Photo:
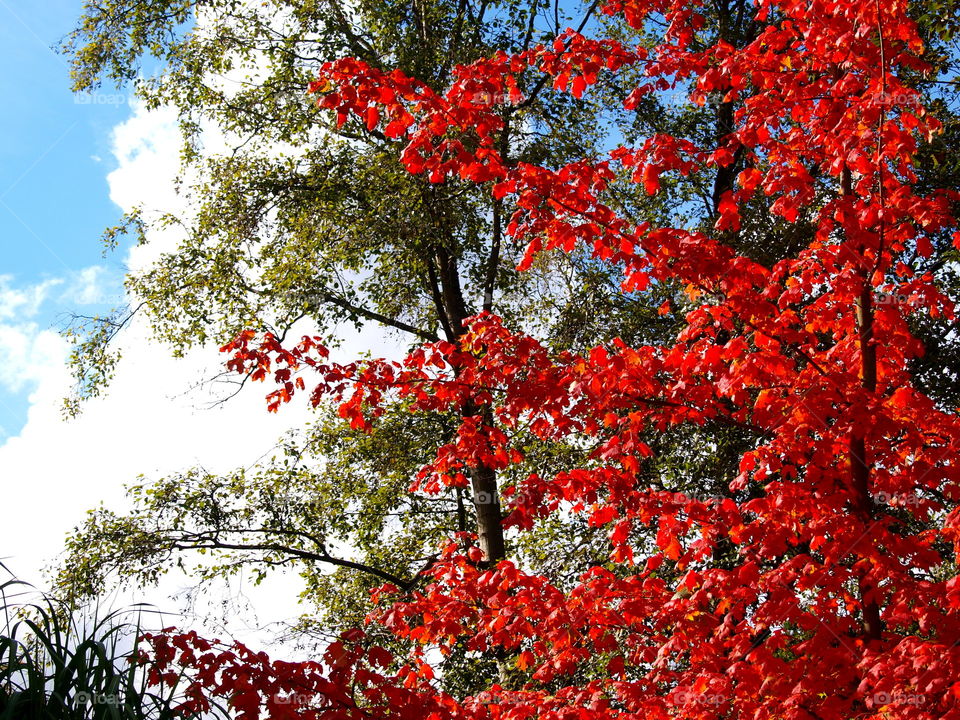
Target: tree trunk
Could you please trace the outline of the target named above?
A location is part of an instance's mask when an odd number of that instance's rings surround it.
[[[477,518],[477,531],[484,562],[491,565],[506,557],[501,511],[496,474],[493,470],[481,465],[471,472],[472,485]]]
[[[491,567],[506,556],[502,516],[496,472],[492,469],[481,465],[471,470],[470,475],[477,520],[477,534],[484,563]],[[464,324],[467,313],[467,306],[464,298],[456,257],[444,248],[438,247],[433,250],[437,270],[433,274],[439,286],[433,288],[434,295],[439,299],[438,310],[442,311],[441,324],[452,332],[454,342],[466,331]],[[469,405],[463,409],[464,415],[469,416],[482,412],[481,408]],[[485,415],[484,422],[489,423],[492,419]]]
[[[874,318],[873,293],[869,270],[865,266],[860,269],[861,284],[859,297],[856,303],[856,324],[859,344],[861,387],[869,393],[876,392],[877,372],[877,358],[874,340]],[[871,468],[867,460],[865,430],[853,429],[849,441],[849,458],[854,509],[865,526],[869,527],[874,520],[869,489]],[[872,596],[874,587],[866,577],[861,576],[860,585],[863,635],[870,640],[880,640],[883,630],[879,604]],[[850,170],[845,168],[841,176],[841,195],[850,196],[852,183]],[[861,259],[866,262],[865,253],[859,252]]]

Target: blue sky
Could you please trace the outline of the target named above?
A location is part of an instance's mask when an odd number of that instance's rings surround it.
[[[71,93],[67,59],[52,49],[72,27],[81,10],[80,0],[45,0],[41,4],[24,0],[0,0],[0,96],[2,100],[0,147],[0,291],[27,293],[47,283],[41,303],[24,303],[17,307],[6,321],[22,326],[27,323],[41,329],[59,326],[68,311],[92,314],[102,310],[120,293],[122,252],[103,258],[99,237],[103,229],[119,220],[120,209],[110,201],[106,176],[117,164],[110,151],[112,129],[131,114],[126,93],[106,86],[97,96],[75,96]],[[0,382],[0,441],[17,432],[25,421],[31,382]],[[78,303],[76,289],[85,269],[88,281],[95,273],[101,292]]]

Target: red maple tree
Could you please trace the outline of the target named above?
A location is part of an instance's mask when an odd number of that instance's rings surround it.
[[[532,475],[508,493],[504,528],[522,534],[551,513],[574,512],[609,530],[613,570],[593,567],[571,590],[525,570],[505,555],[502,536],[454,537],[414,591],[384,585],[371,619],[416,647],[406,659],[367,645],[359,628],[329,647],[321,663],[282,663],[248,650],[169,633],[150,637],[154,681],[176,681],[178,665],[193,678],[186,710],[204,709],[210,696],[230,694],[243,717],[550,719],[960,719],[960,585],[954,563],[960,544],[960,423],[954,409],[940,407],[911,383],[910,361],[924,350],[908,328],[911,312],[952,318],[953,304],[928,276],[912,272],[907,256],[926,256],[953,228],[951,192],[918,195],[912,156],[939,127],[900,77],[923,69],[922,45],[905,0],[760,0],[755,7],[757,32],[744,46],[696,43],[702,8],[691,0],[609,2],[604,12],[639,30],[654,12],[667,21],[660,43],[645,49],[569,31],[552,44],[517,54],[499,53],[461,68],[443,93],[414,78],[348,58],[327,64],[311,89],[342,123],[354,116],[405,145],[407,170],[437,184],[452,176],[489,185],[495,198],[516,201],[507,234],[527,247],[524,266],[543,250],[589,247],[597,260],[624,268],[623,293],[641,293],[653,283],[679,283],[696,302],[674,344],[633,347],[619,341],[581,353],[552,353],[538,340],[486,313],[474,317],[458,342],[425,343],[401,362],[331,363],[318,337],[285,349],[275,338],[245,333],[226,348],[233,369],[278,381],[271,410],[311,384],[313,403],[334,397],[355,428],[369,425],[386,398],[406,397],[413,411],[456,411],[462,418],[457,435],[417,477],[414,488],[426,493],[470,483],[471,469],[501,470],[523,460],[510,431],[521,424],[544,443],[589,437],[596,447],[590,463],[550,477]],[[497,141],[504,115],[491,98],[522,106],[521,78],[534,75],[579,98],[603,74],[629,67],[646,79],[623,100],[629,110],[647,94],[686,88],[697,99],[712,93],[737,107],[730,130],[709,147],[669,134],[556,169],[508,161]],[[649,454],[644,432],[712,422],[728,423],[757,433],[726,498],[696,499],[652,488],[640,476]],[[714,232],[633,224],[603,201],[610,183],[625,176],[655,195],[664,176],[715,172],[736,162],[744,168],[717,199]],[[511,656],[530,681],[519,688],[492,687],[476,696],[456,699],[436,690],[427,648],[446,654],[463,642],[470,651]],[[770,214],[814,227],[803,249],[769,267],[737,254],[725,241],[748,203],[763,203]],[[655,529],[655,548],[637,546],[637,527]]]

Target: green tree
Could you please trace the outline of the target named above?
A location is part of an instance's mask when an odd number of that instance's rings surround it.
[[[503,240],[507,207],[470,182],[431,183],[409,175],[401,165],[402,145],[355,122],[338,127],[305,94],[322,61],[350,53],[381,67],[397,67],[443,86],[461,61],[500,49],[515,50],[552,39],[567,26],[596,22],[596,4],[569,9],[533,2],[363,3],[348,9],[336,2],[243,4],[219,2],[164,7],[142,2],[91,3],[67,46],[73,57],[76,89],[88,89],[103,81],[132,81],[147,54],[161,59],[162,73],[137,82],[137,92],[151,108],[170,103],[180,111],[185,169],[198,179],[191,189],[194,212],[178,248],[127,281],[138,305],[92,325],[75,352],[79,399],[102,391],[115,362],[110,343],[132,313],[143,314],[176,355],[205,342],[224,343],[248,326],[284,335],[299,321],[310,321],[322,332],[343,321],[379,323],[414,340],[459,337],[466,317],[484,308],[541,330],[562,345],[587,344],[599,337],[664,331],[670,326],[645,299],[621,299],[613,273],[584,257],[555,256],[529,275],[514,272],[519,250]],[[195,470],[133,490],[135,511],[122,517],[98,509],[72,541],[61,579],[66,593],[94,594],[112,571],[149,582],[187,550],[217,551],[218,561],[198,572],[205,578],[253,564],[261,573],[278,564],[300,561],[324,626],[363,611],[368,588],[388,577],[410,581],[449,530],[477,530],[489,537],[491,558],[504,555],[499,505],[472,502],[474,495],[497,497],[507,479],[481,468],[473,479],[473,491],[430,501],[407,492],[411,474],[445,441],[449,423],[439,416],[426,426],[396,406],[372,436],[351,432],[330,416],[286,441],[274,461],[247,473],[215,478]],[[601,96],[588,103],[551,93],[534,77],[521,104],[502,107],[507,126],[500,141],[514,159],[559,164],[602,146],[618,119]],[[133,214],[107,234],[112,243],[126,230],[148,243],[150,228],[184,224],[180,217]],[[201,126],[212,124],[227,136],[230,151],[213,156],[203,151]],[[546,468],[558,454],[583,451],[559,447],[538,460]],[[668,207],[653,203],[642,212],[665,213]],[[351,547],[349,560],[333,548]]]

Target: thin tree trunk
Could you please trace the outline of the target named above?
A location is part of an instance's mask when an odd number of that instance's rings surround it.
[[[877,357],[874,339],[874,317],[873,292],[868,270],[865,265],[860,271],[861,282],[860,293],[856,303],[856,323],[858,335],[860,362],[861,387],[869,393],[876,392],[877,374]],[[853,429],[849,441],[849,458],[855,509],[864,525],[869,526],[874,521],[869,490],[871,467],[868,462],[864,429]],[[883,630],[879,603],[871,596],[875,588],[864,576],[860,578],[863,635],[870,640],[880,640]],[[852,184],[850,170],[845,168],[841,177],[841,195],[850,196]],[[861,253],[861,258],[866,262],[865,256]]]
[[[483,553],[484,562],[491,565],[504,558],[506,554],[501,511],[496,474],[494,470],[480,465],[471,472],[472,486],[477,518],[477,529],[480,548]]]

